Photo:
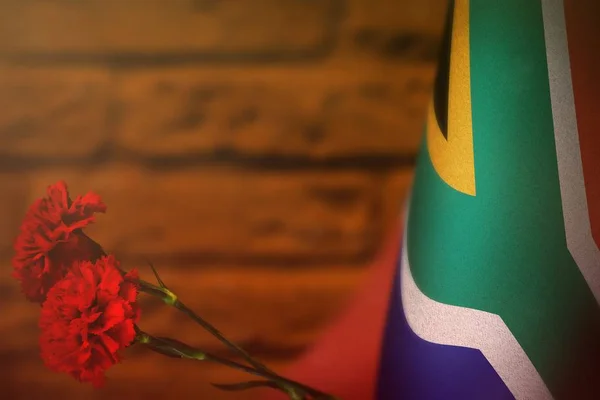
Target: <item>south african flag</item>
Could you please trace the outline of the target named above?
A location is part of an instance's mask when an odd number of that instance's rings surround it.
[[[378,385],[378,399],[600,399],[600,3],[596,0],[456,0],[451,4],[443,55],[428,116],[414,184],[405,219],[404,236],[388,315]]]
[[[600,0],[454,0],[450,5],[443,53],[428,114],[412,192],[407,205],[401,231],[389,236],[352,305],[287,373],[293,378],[349,400],[472,400],[521,399],[600,400]]]

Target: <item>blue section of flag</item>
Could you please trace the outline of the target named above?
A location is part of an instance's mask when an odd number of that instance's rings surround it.
[[[435,344],[419,338],[410,328],[405,317],[401,302],[399,265],[396,271],[387,319],[379,372],[377,400],[502,400],[515,398],[480,351],[467,348]]]

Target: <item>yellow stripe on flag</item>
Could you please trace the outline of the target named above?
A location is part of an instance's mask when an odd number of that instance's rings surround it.
[[[438,175],[449,185],[456,190],[471,195],[475,196],[475,179],[473,145],[471,101],[470,66],[469,37],[469,0],[455,0],[451,46],[449,82],[448,109],[448,125],[447,140],[443,135],[437,122],[434,108],[432,103],[429,109],[427,124],[427,143],[431,161]]]

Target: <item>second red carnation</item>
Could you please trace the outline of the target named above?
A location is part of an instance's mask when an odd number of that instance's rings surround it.
[[[40,340],[41,354],[46,365],[53,370],[69,374],[81,382],[90,382],[97,386],[103,385],[105,370],[119,361],[119,352],[132,343],[135,338],[135,324],[139,317],[139,310],[136,303],[138,287],[127,278],[137,278],[135,271],[123,277],[119,270],[119,263],[112,255],[101,258],[94,263],[88,262],[76,262],[70,272],[51,288],[43,305],[40,320],[41,335]]]

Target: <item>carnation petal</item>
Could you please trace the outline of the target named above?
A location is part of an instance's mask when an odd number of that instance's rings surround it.
[[[123,305],[121,301],[111,301],[105,308],[101,316],[100,324],[99,322],[93,329],[93,333],[98,334],[102,333],[111,328],[115,325],[125,320],[125,311]]]
[[[117,267],[118,263],[113,256],[104,256],[93,262],[77,262],[68,273],[51,288],[43,305],[40,320],[41,335],[40,340],[41,354],[47,366],[55,371],[67,373],[80,381],[100,385],[104,382],[104,371],[120,361],[119,351],[132,343],[135,337],[135,321],[138,315],[132,311],[137,310],[136,297],[122,296],[123,291],[121,285],[125,284]]]
[[[99,287],[103,291],[108,292],[112,296],[118,295],[120,290],[120,286],[123,281],[123,279],[119,271],[115,268],[108,268],[103,275]]]
[[[102,335],[101,337],[102,343],[106,348],[110,354],[114,354],[121,348],[121,344],[112,338],[108,335]]]
[[[128,319],[113,328],[110,333],[113,337],[117,338],[121,344],[125,347],[131,344],[135,338],[135,334],[136,335],[134,322],[132,320]]]

